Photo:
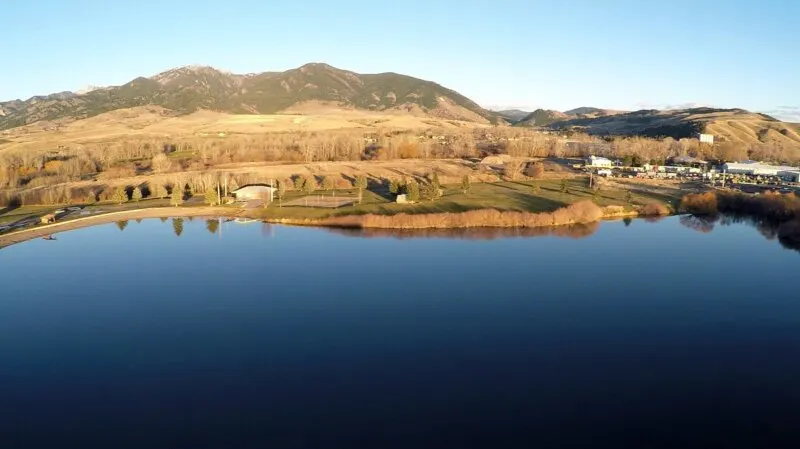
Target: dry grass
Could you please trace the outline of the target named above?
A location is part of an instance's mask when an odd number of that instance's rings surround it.
[[[583,201],[549,212],[535,213],[511,211],[501,211],[493,209],[482,209],[456,213],[444,213],[379,215],[371,214],[355,216],[332,217],[319,220],[312,220],[300,221],[299,224],[313,224],[329,226],[360,228],[407,229],[445,229],[487,227],[516,228],[531,228],[593,223],[603,218],[603,210],[591,201]]]

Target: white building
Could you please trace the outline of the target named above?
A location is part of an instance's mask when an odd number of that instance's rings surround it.
[[[609,168],[613,166],[612,161],[604,157],[600,157],[590,156],[586,161],[586,165],[590,167],[600,167]]]
[[[712,145],[714,144],[714,136],[710,134],[699,134],[699,139],[700,143],[704,143]]]
[[[756,176],[779,176],[779,173],[784,172],[793,172],[800,171],[799,168],[787,166],[775,166],[767,164],[763,164],[755,161],[746,161],[742,162],[730,162],[723,165],[724,171],[731,174],[740,174]]]
[[[277,189],[269,186],[259,185],[251,185],[242,187],[232,192],[237,201],[264,200],[267,196],[271,203],[274,199],[274,194]]]

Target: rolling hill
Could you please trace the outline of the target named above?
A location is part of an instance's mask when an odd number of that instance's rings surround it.
[[[536,109],[518,122],[517,125],[524,126],[531,126],[540,127],[550,125],[560,121],[567,120],[571,117],[562,112],[552,110]]]
[[[403,111],[448,120],[460,120],[481,123],[495,123],[502,119],[459,93],[435,83],[395,73],[359,74],[319,63],[313,63],[283,72],[270,72],[242,75],[226,73],[210,67],[194,66],[173,69],[148,78],[138,77],[123,85],[97,89],[81,94],[67,92],[0,103],[0,129],[8,129],[43,121],[73,121],[96,116],[109,111],[145,106],[160,106],[179,115],[204,110],[237,114],[274,114],[308,102],[321,102],[345,109],[358,109],[376,111]]]
[[[552,122],[547,127],[556,130],[569,130],[586,132],[593,135],[612,136],[672,137],[677,139],[696,136],[697,133],[707,133],[715,135],[718,140],[751,144],[765,143],[770,144],[800,145],[800,125],[782,122],[770,116],[738,109],[692,108],[675,110],[645,110],[594,117],[583,115],[578,118]]]

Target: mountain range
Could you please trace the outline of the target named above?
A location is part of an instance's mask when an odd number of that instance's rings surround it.
[[[119,124],[146,133],[166,134],[176,127],[162,123],[165,117],[189,117],[188,131],[210,133],[239,129],[239,121],[232,122],[234,117],[249,115],[255,120],[262,117],[253,132],[266,132],[265,124],[289,120],[292,126],[284,129],[329,129],[347,126],[382,126],[431,127],[500,124],[560,131],[577,131],[600,136],[692,137],[701,132],[711,133],[723,140],[755,144],[784,144],[800,146],[800,125],[782,122],[770,116],[739,109],[694,108],[671,110],[650,109],[630,112],[589,107],[581,107],[562,112],[546,109],[489,111],[460,93],[433,82],[395,73],[360,74],[321,63],[312,63],[282,72],[267,72],[239,75],[204,66],[187,66],[166,71],[150,77],[138,77],[120,86],[90,88],[79,92],[62,92],[20,100],[0,102],[0,128],[8,137],[11,129],[36,123],[38,132],[59,129],[69,123],[87,130],[99,125]],[[319,113],[321,107],[327,114],[345,115],[344,120],[308,125],[307,117]],[[199,123],[190,120],[197,114],[206,114]],[[303,118],[291,118],[291,114],[307,116]]]
[[[311,63],[285,72],[269,72],[241,75],[228,73],[206,66],[191,66],[174,69],[149,77],[138,77],[123,85],[96,89],[83,93],[64,92],[22,100],[0,102],[0,129],[7,129],[42,121],[84,119],[115,110],[150,105],[160,106],[179,114],[187,114],[202,109],[235,114],[274,114],[306,102],[326,102],[338,107],[382,111],[404,111],[421,113],[444,119],[469,121],[481,123],[498,123],[499,117],[459,93],[435,83],[395,73],[359,74],[320,63]]]

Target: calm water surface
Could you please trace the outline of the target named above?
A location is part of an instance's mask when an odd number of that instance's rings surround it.
[[[745,224],[707,226],[675,217],[658,222],[607,222],[594,227],[550,232],[487,231],[425,234],[422,238],[378,232],[362,235],[318,229],[224,223],[213,234],[204,220],[112,224],[59,234],[56,241],[35,240],[0,250],[0,447],[211,448],[415,448],[528,447],[547,448],[798,447],[800,443],[800,255]]]

